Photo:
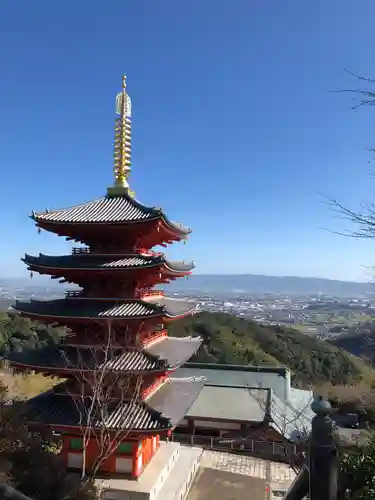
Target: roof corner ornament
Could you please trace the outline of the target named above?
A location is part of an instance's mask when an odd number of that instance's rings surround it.
[[[131,169],[131,116],[132,108],[130,96],[126,92],[126,76],[122,77],[122,91],[116,95],[116,111],[117,117],[115,123],[114,152],[114,171],[115,181],[114,186],[108,189],[108,195],[119,196],[127,194],[133,197],[136,196],[129,186],[128,179]]]

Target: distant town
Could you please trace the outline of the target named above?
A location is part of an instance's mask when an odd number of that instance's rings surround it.
[[[323,339],[334,337],[365,326],[365,324],[375,320],[375,294],[367,293],[360,295],[343,297],[320,293],[304,293],[300,294],[295,292],[273,293],[252,293],[235,290],[231,291],[204,292],[184,287],[180,290],[173,288],[168,290],[170,296],[188,298],[198,303],[200,309],[212,312],[222,312],[253,320],[264,325],[288,326],[309,335],[313,335]],[[0,310],[11,310],[16,300],[43,299],[52,299],[62,297],[67,289],[62,285],[52,281],[42,280],[9,280],[0,280]]]

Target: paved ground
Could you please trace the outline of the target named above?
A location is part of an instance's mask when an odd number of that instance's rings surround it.
[[[268,497],[266,488],[267,484],[276,485],[282,483],[285,488],[292,482],[295,476],[294,472],[288,465],[259,459],[257,458],[238,455],[228,453],[205,450],[202,457],[199,470],[188,495],[187,500],[206,500],[210,498],[217,500],[266,500]]]
[[[221,500],[265,500],[266,488],[266,481],[260,478],[247,476],[243,474],[237,474],[209,468],[201,467],[197,474],[186,500],[206,500],[210,499]]]
[[[271,482],[286,482],[291,483],[295,477],[295,473],[292,468],[285,464],[263,460],[257,458],[238,455],[228,453],[205,450],[201,462],[201,467],[214,469],[257,478],[266,479],[270,478]]]

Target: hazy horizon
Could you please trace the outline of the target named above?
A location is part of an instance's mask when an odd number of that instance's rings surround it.
[[[375,284],[375,278],[374,281],[370,280],[343,280],[335,279],[319,276],[304,276],[276,274],[250,273],[201,273],[193,272],[189,279],[195,276],[227,276],[234,277],[247,276],[258,277],[275,278],[316,280],[335,281],[344,283],[365,284]],[[30,281],[31,285],[34,280],[40,280],[49,282],[54,284],[57,286],[63,286],[56,281],[47,276],[42,276],[34,272],[32,279],[27,271],[24,275],[0,275],[0,285],[2,280],[21,280]],[[182,281],[177,279],[174,283],[177,284]]]

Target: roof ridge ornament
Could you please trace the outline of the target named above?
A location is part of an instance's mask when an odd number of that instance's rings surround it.
[[[134,198],[135,194],[129,187],[128,179],[131,169],[131,100],[126,91],[126,76],[122,76],[122,91],[116,95],[116,111],[117,117],[115,123],[114,152],[114,171],[115,181],[114,186],[107,189],[107,196],[121,196],[128,195]]]

